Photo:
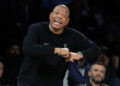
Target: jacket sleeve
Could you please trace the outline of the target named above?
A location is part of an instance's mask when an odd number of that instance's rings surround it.
[[[39,24],[40,25],[34,24],[32,25],[28,28],[28,32],[24,40],[23,45],[23,51],[24,55],[33,56],[40,56],[45,55],[43,56],[48,55],[53,55],[54,53],[54,48],[53,47],[45,46],[39,44],[40,40],[40,30],[41,32],[40,28],[44,28]]]
[[[82,52],[85,59],[88,59],[86,60],[92,62],[94,59],[94,62],[101,53],[101,51],[100,48],[97,46],[98,45],[86,37],[82,34],[78,32],[77,31],[76,40],[76,50]]]
[[[80,71],[79,73],[79,69],[77,65],[77,63],[76,65],[74,61],[73,63],[69,63],[68,69],[69,71],[69,76],[68,74],[69,77],[68,78],[70,83],[76,84],[74,83],[79,84],[81,84],[79,83],[83,84],[87,83],[89,79],[87,75],[83,76],[82,75]],[[85,70],[86,72],[86,69]]]

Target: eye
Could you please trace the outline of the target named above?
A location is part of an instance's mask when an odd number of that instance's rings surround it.
[[[65,18],[66,18],[68,17],[64,14],[61,15]]]
[[[102,74],[105,74],[105,71],[101,71]]]
[[[59,14],[59,12],[54,12],[55,14]]]

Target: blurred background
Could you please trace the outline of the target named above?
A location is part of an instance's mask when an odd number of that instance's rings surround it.
[[[78,30],[84,34],[86,36],[97,43],[102,49],[104,48],[108,52],[105,52],[108,57],[108,59],[112,59],[113,56],[117,56],[119,59],[120,53],[120,5],[120,0],[0,0],[0,61],[7,64],[4,65],[9,65],[6,68],[7,71],[11,71],[12,68],[9,67],[10,65],[8,64],[10,60],[11,60],[13,64],[13,60],[10,59],[16,59],[18,66],[19,66],[22,59],[24,57],[21,50],[22,48],[22,43],[27,32],[28,26],[33,23],[49,21],[49,15],[53,8],[55,6],[59,4],[65,4],[69,7],[70,11],[70,21],[68,26],[69,26]],[[16,66],[12,64],[11,67]],[[7,76],[11,76],[10,73],[9,75],[5,75]],[[17,59],[14,57],[15,56],[17,56]],[[16,67],[12,69],[19,68],[17,67]],[[10,70],[7,69],[11,68],[10,69]],[[14,70],[17,71],[17,70],[18,69]],[[10,80],[9,77],[8,80]],[[12,71],[14,74],[13,70]]]

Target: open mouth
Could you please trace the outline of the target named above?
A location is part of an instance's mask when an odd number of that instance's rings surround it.
[[[62,24],[61,20],[57,19],[55,19],[54,21],[54,25],[55,24],[59,25]]]

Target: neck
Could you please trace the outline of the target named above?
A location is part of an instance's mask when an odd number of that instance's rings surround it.
[[[64,29],[56,29],[52,28],[50,24],[49,25],[50,31],[54,33],[55,34],[61,34],[62,33]]]
[[[98,84],[94,83],[90,78],[90,82],[92,86],[100,86],[100,84]]]

